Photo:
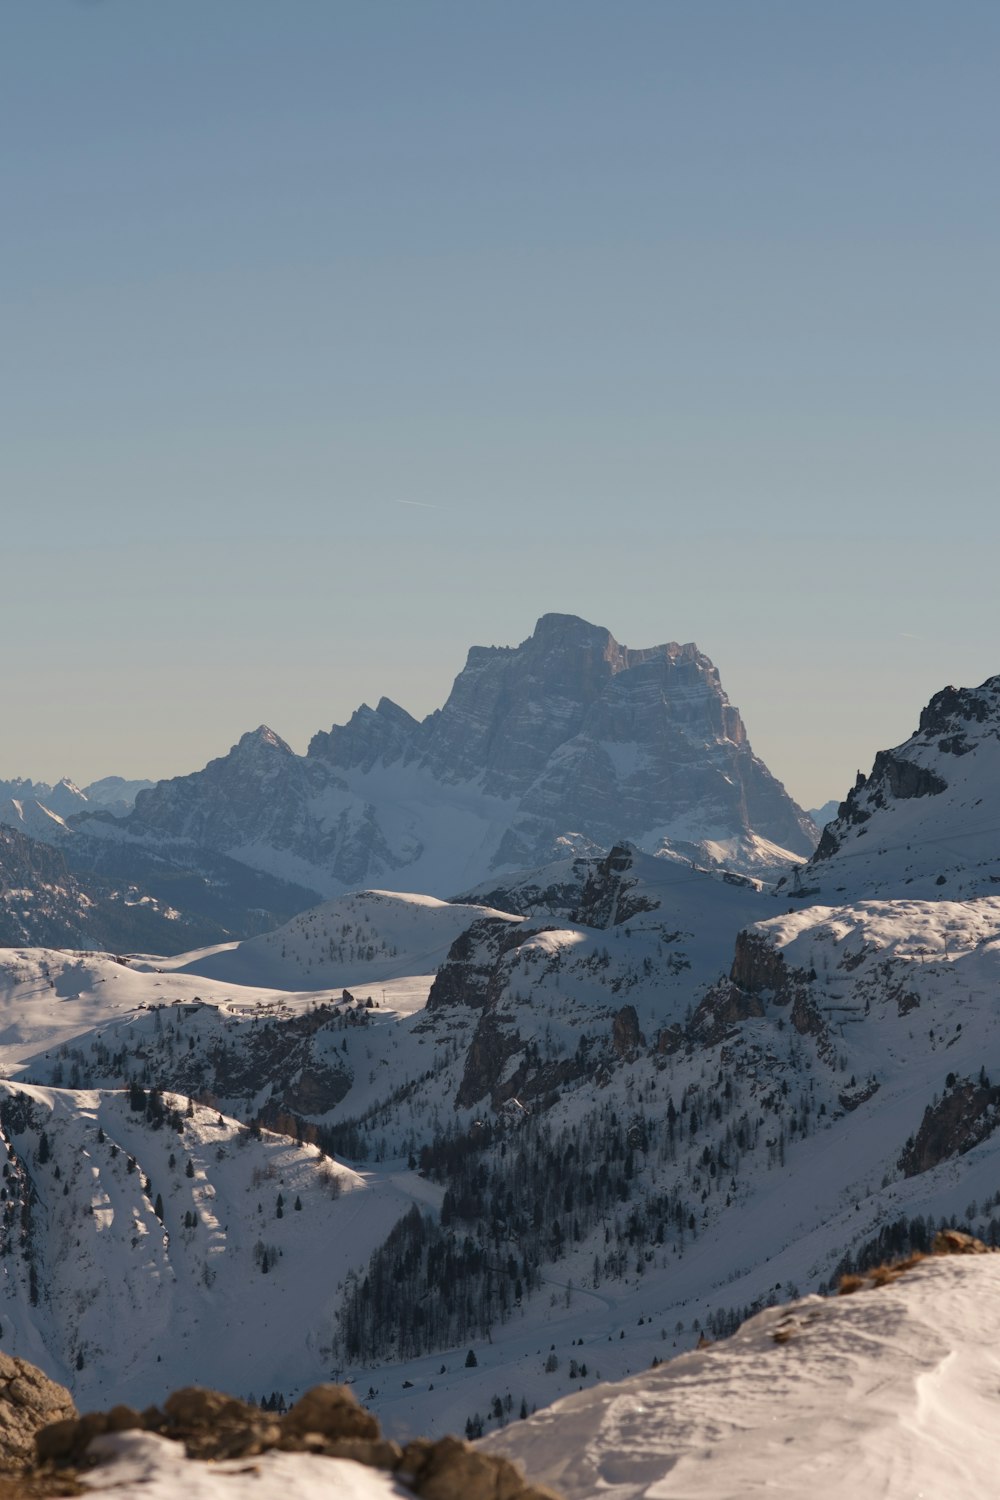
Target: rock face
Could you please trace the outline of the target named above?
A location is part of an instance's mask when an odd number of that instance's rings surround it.
[[[182,1444],[189,1458],[216,1461],[255,1457],[272,1450],[309,1453],[352,1461],[396,1475],[405,1488],[426,1500],[560,1500],[553,1490],[529,1485],[510,1460],[481,1452],[456,1438],[411,1441],[405,1448],[381,1437],[378,1420],[359,1404],[348,1386],[325,1384],[310,1389],[281,1417],[212,1390],[191,1386],[172,1393],[162,1405],[140,1412],[123,1405],[77,1418],[71,1406],[65,1417],[52,1419],[28,1445],[27,1458],[35,1457],[48,1471],[112,1461],[121,1449],[105,1447],[101,1440],[120,1433],[148,1433]],[[46,1379],[27,1365],[35,1377]]]
[[[624,837],[653,853],[668,848],[709,861],[750,869],[812,852],[815,827],[752,752],[739,713],[728,701],[713,663],[693,645],[672,643],[636,651],[620,645],[607,630],[569,615],[543,615],[531,636],[518,647],[473,647],[445,705],[420,723],[387,698],[358,710],[347,724],[316,735],[303,758],[263,726],[202,771],[138,793],[134,812],[121,824],[128,836],[146,841],[185,839],[330,894],[368,884],[448,895],[494,871],[538,864],[571,847],[604,851]]]
[[[428,996],[427,1009],[432,1012],[453,1004],[458,1004],[483,1010],[494,1003],[499,993],[501,961],[503,957],[536,935],[537,929],[515,926],[500,919],[487,917],[475,922],[455,940],[435,978]]]
[[[787,887],[793,897],[835,892],[856,897],[873,895],[970,897],[993,892],[1000,878],[991,818],[985,814],[1000,779],[1000,676],[994,676],[975,689],[947,687],[936,694],[922,712],[916,732],[900,746],[878,752],[869,775],[859,772],[855,784],[824,831],[814,857],[794,874]]]
[[[955,1079],[952,1075],[942,1099],[926,1107],[919,1129],[901,1154],[899,1165],[906,1177],[916,1176],[955,1156],[964,1154],[990,1136],[1000,1123],[1000,1089],[992,1087],[984,1077],[979,1083],[966,1079]]]
[[[76,1409],[69,1391],[50,1379],[34,1366],[23,1360],[0,1353],[0,1470],[19,1469],[34,1459],[36,1434],[49,1423],[76,1418]]]
[[[137,795],[134,814],[125,821],[130,832],[156,827],[196,844],[223,850],[242,841],[266,840],[280,850],[289,847],[294,832],[308,844],[308,828],[296,827],[296,812],[308,803],[312,792],[322,790],[324,780],[275,733],[263,725],[245,734],[227,755],[212,761],[202,771],[160,783]]]
[[[474,646],[445,706],[419,725],[384,699],[375,714],[357,715],[347,727],[314,737],[308,753],[344,770],[401,760],[413,762],[443,783],[478,781],[489,796],[517,803],[517,812],[495,855],[495,865],[524,865],[550,850],[558,836],[577,829],[605,848],[621,836],[643,840],[659,827],[674,843],[743,838],[753,832],[800,855],[810,852],[814,842],[810,822],[751,752],[742,720],[723,692],[716,667],[695,645],[673,643],[635,651],[619,644],[607,630],[572,616],[551,614],[541,617],[532,636],[516,648]]]

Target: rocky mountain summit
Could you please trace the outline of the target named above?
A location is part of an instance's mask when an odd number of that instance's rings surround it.
[[[785,889],[795,898],[897,896],[956,899],[996,893],[1000,880],[1000,858],[997,854],[996,788],[1000,780],[1000,674],[976,688],[946,687],[935,695],[921,713],[917,730],[900,746],[879,752],[867,777],[861,771],[833,821],[827,825],[813,857],[788,880]]]
[[[494,872],[541,864],[563,852],[603,851],[623,837],[652,853],[678,852],[706,863],[760,871],[806,857],[815,846],[816,828],[752,751],[738,710],[728,701],[713,663],[694,645],[672,643],[636,651],[619,644],[608,631],[570,615],[542,616],[531,636],[517,647],[473,647],[445,705],[420,722],[386,698],[357,710],[348,723],[315,735],[303,757],[263,725],[202,771],[139,792],[134,810],[125,820],[89,819],[90,834],[136,841],[148,847],[173,840],[209,848],[328,896],[368,884],[448,896]]]
[[[374,714],[362,709],[347,726],[314,737],[308,752],[341,770],[414,763],[444,784],[478,781],[486,794],[518,805],[493,858],[494,867],[519,867],[552,850],[560,836],[577,829],[603,848],[623,836],[655,849],[658,843],[687,846],[704,856],[710,843],[738,843],[745,858],[755,836],[802,855],[811,851],[814,836],[809,822],[750,749],[744,724],[722,689],[717,668],[695,645],[672,643],[636,651],[620,645],[607,630],[572,616],[552,614],[541,617],[531,637],[517,647],[473,647],[444,707],[420,723],[404,724],[399,708],[383,699]]]

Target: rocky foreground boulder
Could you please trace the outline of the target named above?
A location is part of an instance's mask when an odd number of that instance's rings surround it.
[[[25,1360],[0,1353],[0,1471],[17,1471],[32,1463],[36,1453],[36,1434],[44,1427],[55,1422],[76,1420],[77,1412],[70,1392]]]
[[[552,1489],[528,1484],[513,1463],[503,1457],[482,1453],[457,1438],[412,1441],[404,1447],[382,1437],[377,1419],[360,1405],[346,1386],[327,1384],[312,1388],[282,1416],[214,1391],[191,1386],[174,1393],[159,1407],[139,1411],[122,1404],[102,1413],[76,1414],[68,1394],[27,1365],[35,1379],[66,1399],[60,1409],[49,1394],[48,1415],[59,1419],[35,1421],[27,1449],[18,1447],[25,1490],[0,1490],[0,1497],[74,1493],[76,1473],[99,1466],[109,1447],[96,1440],[113,1434],[144,1432],[182,1444],[189,1459],[219,1461],[257,1457],[268,1452],[303,1453],[353,1461],[387,1473],[425,1500],[560,1500]],[[22,1466],[27,1457],[35,1457],[33,1468]]]

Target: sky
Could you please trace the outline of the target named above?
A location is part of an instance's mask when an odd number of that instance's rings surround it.
[[[311,735],[385,693],[419,716],[442,703],[470,644],[517,644],[546,611],[582,614],[633,647],[693,639],[716,663],[758,753],[805,807],[842,795],[878,749],[906,738],[931,692],[998,673],[1000,266],[1000,9],[993,0],[475,0],[2,0],[0,7],[1,316],[0,463],[4,719],[0,777],[165,776],[193,771],[263,721],[301,750]]]

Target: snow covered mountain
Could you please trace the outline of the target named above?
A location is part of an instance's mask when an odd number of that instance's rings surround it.
[[[0,955],[0,1064],[7,1070],[11,1225],[29,1204],[27,1254],[6,1304],[0,1286],[4,1344],[59,1374],[81,1337],[96,1338],[77,1311],[68,1345],[49,1311],[50,1283],[36,1271],[38,1302],[31,1303],[30,1265],[49,1267],[64,1320],[79,1289],[54,1227],[77,1222],[89,1199],[89,1177],[66,1174],[95,1120],[158,1182],[173,1171],[148,1118],[150,1093],[199,1101],[208,1112],[199,1127],[322,1151],[364,1182],[380,1229],[345,1249],[328,1295],[322,1340],[309,1343],[305,1300],[288,1296],[289,1334],[257,1385],[289,1393],[334,1372],[365,1390],[390,1433],[464,1428],[472,1435],[735,1330],[745,1317],[899,1251],[926,1247],[936,1227],[956,1222],[1000,1244],[1000,894],[990,876],[993,826],[1000,825],[999,778],[993,774],[1000,678],[981,689],[937,694],[908,745],[883,753],[795,884],[775,892],[759,881],[616,841],[606,853],[563,843],[561,858],[509,875],[497,869],[456,905],[382,890],[341,896],[287,922],[270,937],[164,959],[22,951]],[[226,1318],[241,1317],[245,1234],[264,1197],[199,1146],[223,1223],[243,1225],[214,1266],[227,1287]],[[277,808],[290,787],[333,772],[262,735],[243,748]],[[202,1261],[115,1260],[134,1279],[176,1276],[186,1311],[201,1297]],[[56,1189],[38,1159],[45,1111],[66,1136]],[[94,1351],[93,1390],[112,1394],[116,1349]],[[621,1484],[650,1486],[667,1472],[656,1447],[646,1476],[624,1468]],[[127,1347],[136,1381],[152,1380],[151,1346]],[[168,1329],[155,1347],[185,1371],[186,1351]],[[234,768],[219,762],[213,774],[235,800],[244,792]],[[142,1113],[151,1145],[121,1122]]]
[[[75,948],[138,947],[168,950],[226,935],[214,924],[201,921],[129,881],[115,882],[92,873],[72,870],[60,851],[11,827],[0,825],[0,945],[36,944]]]
[[[213,1101],[211,1116],[261,1121],[346,1155],[375,1191],[388,1183],[407,1197],[389,1240],[357,1251],[331,1310],[329,1370],[350,1373],[393,1431],[499,1424],[507,1395],[530,1410],[598,1378],[617,1378],[737,1324],[744,1313],[927,1235],[928,1220],[958,1217],[989,1238],[999,1237],[1000,1165],[992,1132],[1000,1094],[981,1066],[998,1048],[992,1006],[998,945],[982,939],[1000,925],[1000,902],[990,902],[958,943],[971,904],[926,903],[908,942],[885,911],[772,915],[774,899],[688,868],[672,887],[660,861],[638,858],[592,890],[606,926],[480,916],[458,938],[435,979],[388,981],[366,994],[272,992],[184,972],[188,966],[46,956],[47,981],[31,953],[13,955],[3,1055],[50,1098],[68,1098],[67,1086],[111,1091],[123,1074]],[[744,930],[729,976],[723,931]],[[426,1297],[427,1276],[454,1295],[438,1304]],[[641,877],[646,863],[660,876],[659,899]],[[303,1382],[317,1378],[318,1363],[302,1357]],[[470,1344],[478,1354],[475,1374],[463,1364]],[[23,1033],[33,1005],[43,1007],[28,1036]],[[451,1255],[445,1280],[434,1266]]]
[[[55,843],[69,831],[65,820],[33,797],[21,798],[10,798],[0,801],[0,824],[46,843]]]
[[[82,789],[67,777],[54,785],[23,778],[0,780],[0,821],[37,837],[54,836],[54,831],[44,821],[46,817],[62,822],[80,812],[102,810],[114,816],[122,816],[132,809],[137,793],[154,785],[150,780],[130,780],[117,776],[108,776],[92,783]]]
[[[419,722],[387,699],[359,709],[347,724],[316,735],[303,757],[263,725],[199,773],[162,782],[137,796],[134,810],[125,820],[90,818],[85,826],[91,836],[142,844],[205,847],[329,896],[366,885],[420,890],[444,897],[498,872],[543,863],[564,850],[605,850],[622,837],[653,853],[674,852],[739,869],[771,870],[808,855],[815,845],[815,827],[751,751],[742,720],[723,692],[715,666],[693,645],[670,644],[637,651],[622,646],[605,630],[571,616],[545,615],[520,647],[473,647],[444,707]]]
[[[323,1306],[323,1337],[307,1339],[308,1301],[284,1296],[287,1332],[254,1348],[255,1380],[235,1381],[221,1349],[207,1379],[236,1388],[295,1391],[327,1374],[354,1380],[392,1432],[493,1427],[600,1379],[619,1378],[736,1326],[747,1313],[929,1236],[931,1222],[959,1218],[986,1238],[999,1239],[1000,1167],[995,1134],[1000,1095],[988,1071],[1000,1045],[991,997],[1000,981],[1000,901],[853,904],[788,912],[755,885],[622,848],[518,884],[508,908],[532,901],[530,916],[370,893],[291,924],[272,959],[279,982],[310,978],[328,988],[273,989],[197,972],[212,955],[126,960],[25,950],[7,956],[0,985],[0,1057],[11,1082],[10,1161],[19,1163],[11,1223],[35,1200],[28,1257],[1,1312],[4,1343],[96,1397],[112,1399],[122,1357],[141,1390],[168,1376],[152,1355],[188,1379],[190,1348],[165,1327],[154,1344],[103,1342],[74,1306],[78,1275],[62,1239],[94,1203],[86,1167],[98,1126],[119,1145],[128,1200],[113,1196],[116,1274],[136,1280],[137,1307],[165,1275],[184,1317],[255,1324],[258,1281],[245,1258],[258,1243],[290,1253],[271,1232],[267,1199],[228,1161],[249,1126],[277,1151],[308,1148],[295,1188],[320,1149],[362,1180],[374,1206],[370,1238],[328,1225],[344,1255]],[[184,1248],[190,1179],[167,1123],[146,1119],[150,1090],[200,1102],[190,1145],[215,1195],[203,1198],[228,1236],[210,1286],[200,1280],[206,1258]],[[361,966],[392,962],[401,975],[343,994]],[[156,1193],[162,1193],[170,1263],[130,1245],[157,1245]],[[436,975],[421,967],[451,921],[456,936]],[[60,1135],[57,1178],[39,1158],[42,1128]],[[294,1156],[275,1169],[287,1219]],[[147,1097],[134,1108],[123,1077]],[[128,1228],[138,1213],[153,1238]]]
[[[368,891],[340,897],[303,912],[275,931],[234,944],[223,945],[190,958],[177,971],[235,983],[298,992],[325,987],[370,985],[419,973],[433,974],[445,959],[454,941],[478,919],[512,920],[487,906],[443,902],[432,897],[394,892]]]
[[[12,780],[0,780],[0,801],[5,807],[11,801],[28,805],[39,804],[53,814],[61,818],[86,809],[88,802],[86,794],[68,778],[64,778],[54,785],[41,782],[34,782],[29,778],[16,778]],[[0,815],[0,821],[7,822],[9,817]]]
[[[995,892],[1000,884],[1000,805],[996,796],[1000,778],[1000,675],[974,689],[947,687],[935,695],[921,714],[917,731],[899,747],[879,752],[868,776],[861,775],[825,831],[813,858],[788,881],[784,890],[793,897],[852,898],[883,895],[962,898]]]

